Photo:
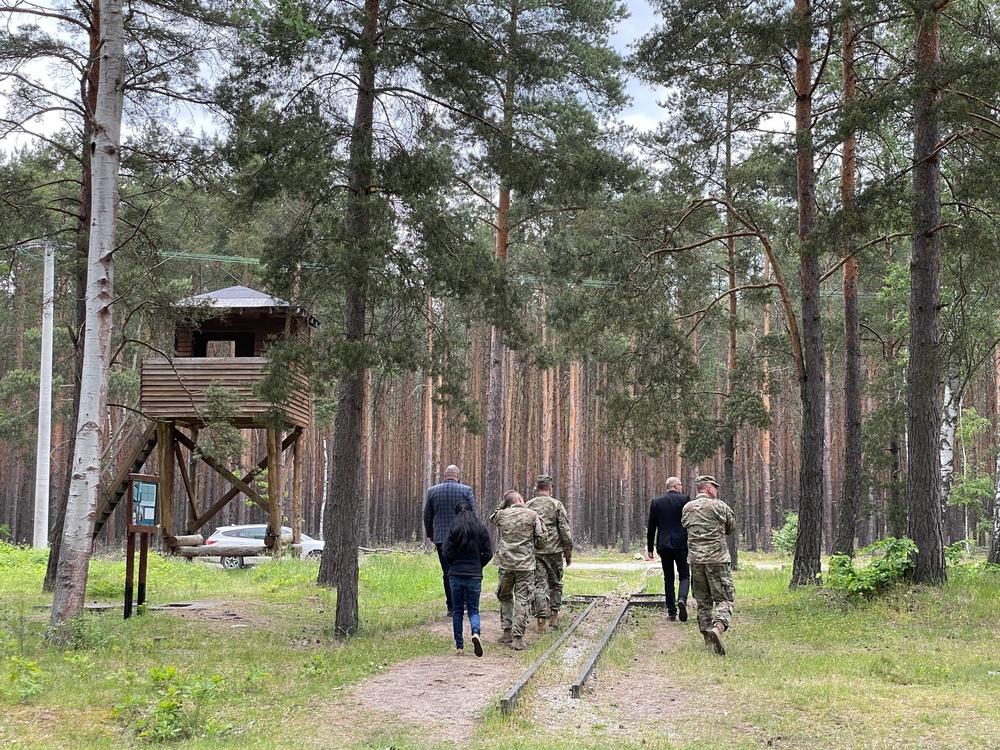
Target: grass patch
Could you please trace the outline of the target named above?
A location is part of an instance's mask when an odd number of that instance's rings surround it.
[[[120,748],[159,744],[177,748],[316,747],[420,749],[455,748],[456,743],[421,744],[407,727],[380,720],[349,742],[309,732],[351,687],[401,661],[448,652],[448,640],[425,626],[443,618],[440,572],[435,555],[394,554],[365,556],[361,568],[361,633],[346,643],[332,638],[336,594],[315,586],[316,564],[288,559],[238,571],[150,555],[148,598],[153,605],[202,599],[225,602],[199,617],[155,609],[124,621],[119,609],[82,616],[76,625],[78,648],[65,652],[44,642],[51,596],[41,593],[46,554],[0,544],[0,745],[33,748]],[[692,750],[775,746],[805,750],[864,748],[991,748],[1000,746],[1000,709],[994,698],[1000,679],[996,616],[1000,603],[1000,573],[971,565],[956,569],[942,588],[902,587],[872,601],[848,602],[821,588],[788,590],[790,570],[744,552],[736,575],[736,610],[725,660],[706,652],[693,622],[681,625],[679,644],[669,649],[650,647],[658,610],[636,612],[602,657],[601,668],[627,673],[638,660],[651,660],[668,681],[661,722],[622,740],[611,722],[592,722],[562,736],[488,707],[466,748],[586,750],[601,748]],[[659,569],[632,565],[634,556],[606,553],[593,557],[576,555],[564,578],[566,596],[663,589]],[[93,560],[87,598],[121,602],[125,561],[113,558]],[[489,566],[483,592],[495,590],[496,570]],[[520,657],[525,667],[539,655],[536,647]],[[623,565],[590,569],[589,561]],[[667,694],[684,698],[669,706]]]

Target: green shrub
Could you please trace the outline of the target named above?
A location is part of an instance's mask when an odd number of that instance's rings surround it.
[[[226,698],[225,682],[221,676],[202,677],[185,675],[173,667],[154,667],[149,670],[153,696],[127,695],[123,701],[114,707],[113,713],[137,739],[147,742],[158,742],[195,737],[223,736],[231,730],[231,725],[221,722],[208,711],[211,704]]]
[[[782,527],[772,532],[772,542],[774,549],[782,555],[791,556],[794,554],[796,538],[798,531],[798,516],[796,512],[788,511],[785,515],[785,522]]]
[[[852,598],[871,598],[880,594],[905,579],[914,567],[912,556],[917,550],[916,544],[908,538],[887,537],[859,551],[858,556],[871,556],[872,559],[867,566],[856,568],[851,557],[844,555],[834,555],[830,558],[829,571],[824,577],[824,585],[832,590],[841,592]]]
[[[10,657],[4,671],[4,679],[0,691],[5,698],[15,700],[22,703],[42,693],[43,689],[41,679],[42,673],[35,662],[19,657]]]

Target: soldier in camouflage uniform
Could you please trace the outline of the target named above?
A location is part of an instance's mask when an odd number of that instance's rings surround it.
[[[704,475],[697,478],[697,497],[683,507],[681,523],[687,530],[692,593],[697,601],[697,620],[706,644],[712,646],[720,656],[726,653],[722,635],[729,628],[735,592],[731,576],[731,558],[726,537],[736,532],[735,516],[731,508],[718,498],[718,484],[712,476]]]
[[[526,507],[521,494],[511,489],[504,494],[502,503],[491,515],[489,520],[499,528],[499,536],[494,561],[499,570],[497,594],[501,607],[501,621],[503,633],[498,642],[509,644],[514,650],[524,650],[523,639],[526,627],[535,567],[535,547],[544,540],[544,528],[536,512]]]
[[[544,633],[547,618],[553,628],[558,627],[558,616],[562,601],[564,562],[566,567],[571,564],[573,543],[568,519],[564,504],[552,496],[553,479],[547,475],[539,475],[536,479],[535,496],[526,503],[527,507],[537,512],[545,530],[545,539],[535,548],[534,600],[534,615],[537,619],[538,633]]]

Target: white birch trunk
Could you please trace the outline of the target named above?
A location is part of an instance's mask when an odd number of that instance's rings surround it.
[[[77,424],[76,447],[60,555],[57,567],[50,624],[54,641],[63,642],[68,638],[68,625],[83,609],[98,494],[100,490],[100,468],[103,438],[102,425],[105,418],[111,345],[115,234],[118,205],[118,179],[120,163],[120,138],[124,85],[124,46],[122,0],[103,0],[100,7],[101,33],[99,88],[94,114],[91,167],[92,177],[92,209],[89,242],[86,323],[79,418]]]
[[[946,514],[951,491],[954,483],[955,442],[956,432],[960,416],[961,396],[959,379],[956,373],[950,370],[944,385],[943,414],[940,432],[939,453],[941,484],[942,489],[941,494],[942,512]]]

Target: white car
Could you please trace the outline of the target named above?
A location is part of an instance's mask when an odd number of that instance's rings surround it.
[[[263,546],[267,524],[250,524],[219,527],[206,541],[207,546],[217,543],[229,546],[237,545],[256,547]],[[303,533],[301,537],[301,546],[300,555],[301,559],[319,560],[324,546],[324,541],[315,539]],[[220,556],[219,561],[224,569],[237,569],[260,561],[260,556],[252,554],[245,556]],[[292,539],[292,529],[283,526],[281,530],[284,545],[290,544]]]

